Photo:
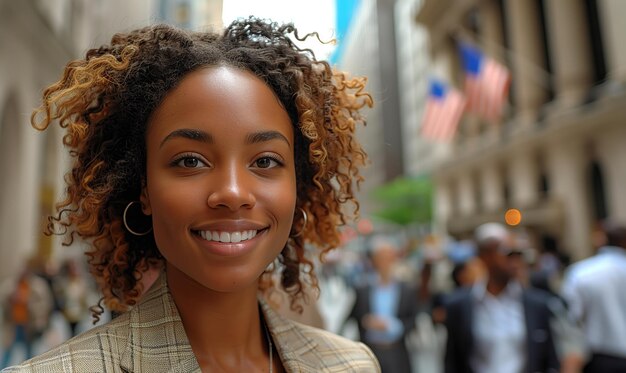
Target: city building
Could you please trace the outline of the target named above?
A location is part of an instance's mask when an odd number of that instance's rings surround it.
[[[453,142],[437,145],[437,159],[415,172],[431,174],[436,184],[436,226],[439,233],[462,237],[469,234],[477,225],[490,220],[502,221],[506,210],[514,208],[521,212],[520,225],[530,233],[531,240],[539,250],[545,237],[555,238],[562,249],[575,260],[592,254],[592,232],[597,222],[609,218],[626,221],[626,166],[626,124],[626,48],[621,39],[626,33],[626,26],[621,18],[626,12],[626,2],[618,0],[425,0],[415,16],[417,22],[428,29],[430,54],[434,71],[444,73],[449,83],[462,89],[464,77],[458,51],[459,40],[474,42],[489,56],[508,66],[513,77],[506,116],[500,125],[492,125],[465,114]]]
[[[362,208],[362,214],[366,216],[379,209],[375,202],[371,199],[371,193],[377,187],[405,174],[405,143],[400,105],[403,98],[400,92],[401,83],[398,76],[398,50],[407,40],[397,40],[396,30],[396,13],[395,1],[383,0],[361,0],[354,10],[348,31],[341,40],[341,57],[335,62],[339,69],[348,72],[353,76],[367,76],[367,90],[374,98],[374,108],[365,111],[368,125],[358,130],[358,136],[369,156],[370,164],[362,171],[365,179],[358,197]]]

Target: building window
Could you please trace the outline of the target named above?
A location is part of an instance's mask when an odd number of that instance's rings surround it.
[[[539,197],[543,199],[548,198],[549,194],[550,185],[545,163],[545,157],[539,156],[537,160],[537,167],[539,171],[538,184]]]
[[[502,185],[503,189],[503,198],[504,206],[507,210],[512,204],[511,189],[508,175],[505,171],[502,175],[503,175],[503,181]]]
[[[589,27],[591,45],[591,49],[594,68],[594,84],[600,84],[606,79],[607,73],[601,29],[600,20],[598,12],[597,0],[585,0],[586,14]]]
[[[475,213],[479,213],[483,212],[484,208],[482,188],[479,175],[477,174],[473,182],[474,193],[475,205]]]
[[[596,221],[601,221],[607,218],[608,216],[603,174],[601,166],[597,161],[593,161],[591,165],[591,173],[590,177],[591,185],[592,209]]]
[[[506,15],[504,11],[504,7],[503,0],[497,0],[496,2],[498,9],[498,13],[500,16],[500,21],[502,26],[502,30],[503,38],[502,36],[504,50],[507,52],[511,50],[511,46],[510,35],[506,26],[507,24],[507,19]],[[513,108],[515,104],[515,90],[513,87],[514,81],[512,78],[510,85],[508,100]],[[510,53],[504,53],[503,57],[505,64],[510,67],[514,64],[511,58]]]
[[[539,176],[539,188],[540,196],[544,198],[548,196],[549,187],[549,183],[548,178],[545,172],[541,172]]]
[[[538,13],[540,30],[541,42],[543,50],[544,62],[543,66],[542,66],[549,75],[549,76],[553,76],[553,71],[548,41],[547,26],[546,21],[547,17],[544,6],[544,0],[536,0],[537,4]],[[554,82],[551,78],[547,84],[546,88],[547,98],[548,102],[552,101],[555,96]]]

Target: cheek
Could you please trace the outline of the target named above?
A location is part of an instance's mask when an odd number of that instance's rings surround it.
[[[183,183],[179,183],[175,185],[168,185],[165,183],[154,183],[149,187],[151,207],[153,211],[153,215],[158,215],[158,217],[165,217],[188,213],[190,208],[194,206],[206,206],[206,202],[200,194],[197,188],[192,185],[188,185]]]
[[[157,242],[172,235],[169,232],[180,231],[180,227],[191,221],[190,219],[197,214],[197,210],[206,205],[206,201],[198,191],[197,187],[192,184],[178,183],[174,185],[163,179],[154,178],[149,182],[148,189],[155,236]]]
[[[273,216],[276,221],[278,230],[287,240],[294,218],[294,213],[298,218],[301,212],[295,211],[297,198],[295,178],[291,178],[271,186],[259,187],[256,192],[257,198],[257,205],[262,205]]]

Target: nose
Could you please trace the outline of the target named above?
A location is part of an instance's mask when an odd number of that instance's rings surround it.
[[[252,181],[247,178],[248,170],[235,166],[231,166],[213,175],[212,189],[207,202],[210,208],[226,208],[232,211],[236,211],[243,208],[252,208],[256,202],[255,194],[253,192],[253,188]]]

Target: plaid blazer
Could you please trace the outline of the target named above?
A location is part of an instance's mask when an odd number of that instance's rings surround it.
[[[201,372],[188,340],[180,317],[166,282],[166,277],[163,273],[136,306],[105,325],[99,326],[71,339],[57,347],[18,366],[7,368],[1,373],[27,372],[39,373],[140,372]],[[381,372],[377,360],[367,346],[322,330],[300,324],[285,318],[273,311],[267,303],[260,298],[261,309],[286,372]]]

